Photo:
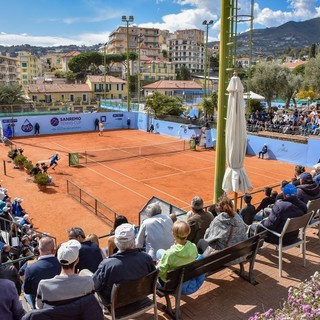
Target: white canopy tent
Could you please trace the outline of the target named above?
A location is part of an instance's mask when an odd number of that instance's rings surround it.
[[[252,91],[251,91],[244,93],[243,96],[245,100],[251,99],[256,100],[265,100],[265,97],[262,96]]]

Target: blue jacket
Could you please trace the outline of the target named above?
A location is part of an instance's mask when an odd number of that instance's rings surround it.
[[[123,252],[119,252],[113,255],[109,258],[103,260],[99,266],[98,270],[94,273],[93,278],[95,289],[106,305],[110,303],[111,291],[114,283],[117,283],[125,281],[134,280],[145,276],[156,269],[151,256],[137,249],[133,249]]]
[[[80,271],[84,269],[88,269],[89,270],[93,273],[97,270],[99,265],[103,258],[101,252],[100,248],[94,243],[90,241],[85,241],[81,243],[81,247],[79,253],[79,262],[76,266],[76,270]]]
[[[303,215],[307,213],[307,208],[306,204],[301,201],[295,196],[289,197],[282,200],[277,201],[272,208],[272,211],[267,219],[262,221],[262,224],[271,230],[281,233],[286,222],[288,218],[298,217]],[[299,231],[295,231],[289,233],[284,236],[283,243],[285,245],[291,244],[297,239]],[[268,233],[266,239],[265,237],[266,242],[279,244],[279,238],[271,233]]]
[[[56,257],[52,256],[53,257],[48,257],[42,258],[28,266],[25,271],[23,287],[25,293],[30,294],[35,298],[36,296],[38,285],[40,280],[53,278],[55,276],[59,274],[61,270],[61,266],[59,262]]]
[[[18,294],[14,282],[7,279],[0,279],[0,288],[1,286],[0,295],[0,316],[1,320],[20,320],[25,312],[19,299],[19,295]]]

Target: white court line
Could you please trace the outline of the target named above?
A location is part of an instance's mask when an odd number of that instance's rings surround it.
[[[149,188],[166,195],[180,202],[185,204],[190,205],[190,204],[174,196],[149,185],[143,183],[138,180],[123,173],[110,167],[103,164],[104,163],[98,163],[97,161],[96,165],[97,164],[108,169],[108,170],[112,171],[129,179],[138,183],[140,183]],[[145,199],[149,199],[143,195],[135,191],[134,190],[124,186],[120,183],[110,178],[91,168],[85,167],[88,169],[92,171],[97,173],[98,175],[102,176],[118,185],[119,185],[128,190],[136,194]],[[57,143],[54,144],[58,145],[58,146],[67,150],[71,150]]]

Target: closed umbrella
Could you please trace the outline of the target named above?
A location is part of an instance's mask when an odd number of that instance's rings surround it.
[[[246,151],[247,140],[246,137],[246,125],[243,92],[243,86],[239,78],[235,74],[231,79],[227,89],[229,93],[226,126],[226,136],[225,140],[226,148],[226,161],[228,166],[225,173],[222,185],[222,189],[227,193],[234,192],[235,203],[235,207],[237,210],[237,202],[238,192],[240,191],[244,193],[252,190],[252,186],[246,172],[244,166],[244,162]]]

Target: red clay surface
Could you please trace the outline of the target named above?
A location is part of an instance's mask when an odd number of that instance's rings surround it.
[[[39,191],[37,185],[33,183],[32,178],[24,171],[13,169],[12,163],[7,163],[7,176],[3,176],[2,186],[7,187],[12,198],[19,197],[24,199],[23,206],[33,219],[35,226],[41,231],[47,232],[57,237],[58,242],[66,241],[66,230],[73,226],[79,226],[83,228],[86,234],[95,233],[100,236],[109,232],[110,228],[67,194],[67,179],[74,183],[118,213],[127,216],[130,222],[137,224],[139,220],[138,213],[152,196],[156,196],[188,211],[191,199],[196,195],[202,196],[207,206],[213,203],[214,182],[215,150],[185,151],[167,154],[133,158],[116,161],[97,163],[82,167],[68,167],[68,152],[113,148],[139,146],[177,141],[173,138],[154,134],[150,134],[136,130],[123,130],[119,131],[106,131],[103,137],[99,137],[97,132],[48,136],[40,136],[15,139],[14,143],[23,148],[26,156],[34,163],[40,160],[48,159],[56,151],[60,153],[61,159],[55,171],[49,169],[49,174],[53,176],[54,185],[49,187],[45,192]],[[284,179],[292,178],[295,165],[272,160],[260,160],[256,157],[246,157],[245,166],[255,191],[269,185],[280,183]],[[9,148],[1,145],[1,158],[6,161]],[[252,202],[259,202],[261,196],[255,196]]]

